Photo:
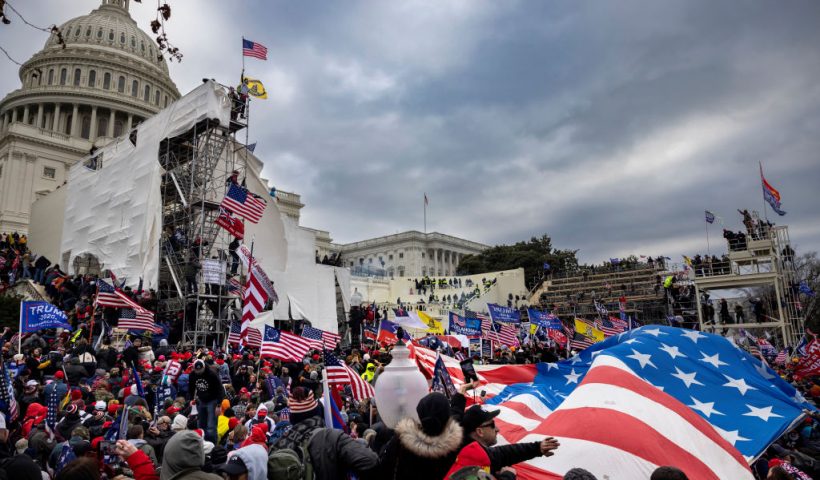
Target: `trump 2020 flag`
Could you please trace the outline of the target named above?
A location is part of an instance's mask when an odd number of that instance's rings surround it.
[[[45,301],[21,301],[20,322],[20,332],[35,332],[43,329],[54,328],[61,328],[71,330],[72,328],[65,313],[57,307]]]

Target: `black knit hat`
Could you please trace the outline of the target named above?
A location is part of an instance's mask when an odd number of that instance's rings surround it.
[[[450,417],[450,407],[448,399],[443,393],[433,392],[427,395],[420,400],[417,406],[417,413],[424,433],[430,436],[437,436],[443,431]]]

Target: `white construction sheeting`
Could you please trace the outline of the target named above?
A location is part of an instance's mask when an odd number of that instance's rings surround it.
[[[96,256],[103,268],[112,270],[119,278],[126,278],[129,285],[136,285],[142,276],[146,288],[157,288],[161,226],[161,199],[160,187],[163,171],[158,160],[160,142],[165,138],[177,136],[204,119],[216,119],[224,126],[228,127],[230,116],[230,102],[224,89],[213,82],[208,81],[138,126],[135,147],[126,135],[112,142],[101,150],[102,167],[94,171],[85,166],[87,162],[79,162],[70,169],[61,248],[61,254],[70,253],[68,265],[72,265],[74,258],[86,252]]]

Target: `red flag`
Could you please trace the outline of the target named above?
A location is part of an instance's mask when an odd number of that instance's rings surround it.
[[[815,339],[810,342],[806,348],[806,354],[800,360],[795,369],[794,376],[802,378],[820,375],[820,341]]]
[[[223,228],[236,238],[240,240],[244,238],[244,225],[242,221],[234,216],[227,210],[221,207],[219,215],[215,221],[215,223]]]

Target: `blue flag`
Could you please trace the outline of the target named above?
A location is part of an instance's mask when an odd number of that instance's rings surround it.
[[[432,380],[431,391],[445,394],[449,398],[456,394],[457,390],[448,371],[441,355],[438,355],[436,362]]]
[[[621,361],[639,377],[674,397],[710,423],[723,438],[733,445],[748,459],[757,458],[773,442],[792,427],[801,417],[803,408],[814,409],[789,383],[783,380],[765,364],[737,347],[724,337],[680,328],[652,325],[628,331],[594,344],[571,359],[555,363],[538,363],[538,374],[533,382],[510,385],[485,403],[498,404],[517,395],[528,394],[551,410],[557,408],[563,401],[583,380],[594,358],[599,355],[611,356]]]
[[[62,445],[62,449],[57,461],[55,469],[55,472],[59,473],[66,465],[77,458],[72,448],[67,441]]]
[[[137,387],[137,391],[139,396],[143,398],[145,398],[145,394],[143,385],[140,378],[139,374],[136,368],[132,366],[132,371],[133,375],[134,383]]]
[[[799,291],[804,294],[811,297],[815,296],[815,293],[808,284],[806,280],[800,282],[799,287]]]
[[[520,314],[518,309],[501,306],[496,304],[488,303],[487,305],[490,316],[493,322],[513,323],[520,324]]]
[[[72,328],[65,313],[57,307],[45,301],[21,301],[20,328],[20,332],[35,332],[43,329],[52,328],[60,328],[72,330]]]

